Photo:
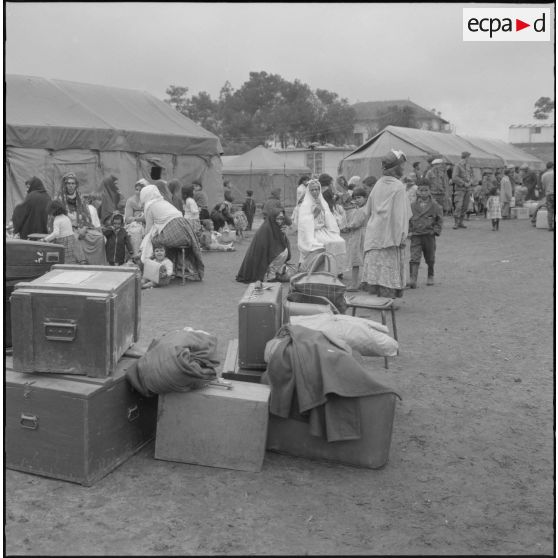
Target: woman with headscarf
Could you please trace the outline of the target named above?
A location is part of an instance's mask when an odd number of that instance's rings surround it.
[[[93,265],[107,265],[104,236],[100,230],[94,226],[91,220],[91,214],[88,205],[83,201],[79,191],[79,184],[76,175],[70,171],[62,177],[62,184],[56,198],[62,202],[72,223],[72,226],[76,240],[74,248],[75,256],[78,263]]]
[[[134,194],[127,199],[126,202],[124,212],[124,218],[125,228],[129,235],[134,249],[134,253],[139,253],[140,247],[145,231],[145,220],[143,208],[140,199],[140,195],[141,189],[149,184],[146,179],[139,179],[134,186]]]
[[[44,234],[48,234],[48,207],[51,201],[51,197],[47,192],[41,180],[38,177],[34,176],[24,183],[27,185],[27,194],[23,202],[19,204],[14,208],[12,217],[13,229],[13,234],[19,234],[20,239],[27,239],[29,234],[37,233]]]
[[[365,211],[368,221],[366,227],[364,243],[364,257],[362,282],[366,284],[368,293],[390,298],[402,297],[406,283],[405,252],[405,243],[408,233],[409,220],[411,216],[411,208],[405,186],[401,180],[406,159],[402,152],[393,150],[382,160],[383,176],[376,182],[365,207]]]
[[[345,240],[341,237],[338,224],[321,192],[320,182],[316,179],[311,179],[307,186],[307,191],[302,202],[299,207],[298,216],[298,244],[301,268],[307,269],[317,252],[325,251],[333,255],[337,264],[337,268],[339,275],[343,271],[346,249]]]
[[[173,203],[172,198],[172,194],[165,180],[160,179],[153,182],[153,184],[157,187],[163,198],[163,199],[172,204]]]
[[[267,218],[255,233],[236,277],[236,281],[247,283],[258,281],[274,281],[279,280],[283,269],[290,256],[289,242],[285,232],[285,212],[276,208],[270,211]]]
[[[168,189],[171,194],[171,202],[179,211],[183,212],[183,187],[181,183],[178,179],[172,179],[168,184]]]
[[[102,197],[101,201],[101,205],[99,209],[99,215],[102,226],[109,226],[111,222],[112,217],[115,212],[123,212],[125,205],[125,199],[120,192],[118,186],[118,177],[111,175],[104,179],[101,184],[101,193]]]
[[[156,185],[148,185],[140,191],[140,201],[144,210],[146,225],[146,233],[141,245],[141,259],[144,263],[153,253],[153,244],[159,244],[166,248],[167,256],[175,265],[175,270],[182,265],[186,267],[185,274],[188,279],[198,281],[203,279],[204,269],[199,242],[190,224],[184,217],[180,211],[169,202],[164,199]],[[182,262],[177,261],[180,253],[179,247],[187,247],[186,254],[186,261]]]

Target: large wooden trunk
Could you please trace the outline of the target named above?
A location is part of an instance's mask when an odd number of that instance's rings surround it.
[[[293,418],[283,418],[270,414],[269,420],[267,442],[267,449],[281,453],[313,459],[336,462],[348,465],[363,467],[374,469],[383,467],[388,461],[392,432],[396,400],[397,396],[393,393],[386,393],[359,398],[361,417],[361,438],[356,440],[333,442],[328,442],[323,438],[311,435],[308,422]]]
[[[281,283],[263,283],[263,288],[256,288],[257,283],[252,283],[248,287],[239,303],[238,361],[240,368],[251,369],[266,369],[266,364],[264,358],[264,352],[266,343],[275,336],[282,323],[282,296]]]
[[[120,358],[139,337],[140,319],[141,281],[140,273],[136,268],[101,266],[55,265],[50,272],[31,282],[17,284],[11,298],[14,369],[19,372],[31,372],[77,374],[95,377],[103,377],[113,373]]]
[[[4,344],[7,348],[12,346],[11,325],[11,313],[10,298],[17,282],[32,280],[37,278],[49,271],[54,264],[64,264],[64,247],[57,244],[15,239],[5,241],[5,280],[4,287],[5,291],[4,322]]]
[[[114,375],[108,378],[90,378],[82,376],[27,374],[16,372],[11,368],[11,360],[8,356],[6,360],[5,408],[5,463],[7,468],[77,483],[89,486],[112,471],[153,438],[156,430],[157,398],[144,398],[132,388],[125,377],[126,368],[135,360],[125,357],[120,361]]]

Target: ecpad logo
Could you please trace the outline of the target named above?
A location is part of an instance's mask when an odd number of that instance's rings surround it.
[[[551,41],[550,27],[553,21],[550,8],[463,8],[463,41]]]

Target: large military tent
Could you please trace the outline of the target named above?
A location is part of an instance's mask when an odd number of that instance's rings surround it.
[[[119,188],[126,198],[133,193],[134,183],[141,177],[149,180],[178,178],[185,183],[201,180],[211,203],[222,197],[221,158],[222,147],[218,138],[179,113],[166,103],[145,92],[140,91],[20,75],[6,75],[5,136],[5,215],[9,220],[14,206],[24,198],[26,190],[25,181],[35,174],[43,181],[49,193],[54,194],[59,188],[62,175],[69,171],[75,172],[84,192],[96,191],[104,177],[113,174],[119,178]]]
[[[519,166],[526,164],[532,169],[537,171],[544,170],[546,167],[544,162],[533,155],[522,150],[502,140],[461,135],[461,137],[473,145],[484,150],[486,152],[496,156],[503,160],[505,165]]]
[[[254,193],[253,197],[257,203],[263,203],[268,197],[271,190],[275,188],[282,188],[282,199],[284,206],[294,206],[296,202],[296,189],[299,177],[305,174],[310,175],[311,171],[308,167],[294,165],[285,161],[278,155],[262,146],[258,146],[250,151],[223,162],[223,179],[230,182],[232,192],[236,202],[243,201],[247,190],[251,189]]]
[[[470,163],[475,173],[476,179],[480,178],[482,169],[492,169],[504,167],[507,163],[503,155],[503,146],[497,152],[494,148],[494,142],[490,141],[491,151],[485,150],[482,146],[488,147],[486,143],[480,145],[475,142],[476,138],[466,139],[458,135],[403,127],[388,126],[366,142],[341,161],[340,166],[340,172],[346,177],[357,175],[363,178],[372,175],[378,177],[382,175],[381,160],[391,149],[401,150],[406,154],[409,164],[407,168],[410,171],[412,163],[417,161],[422,163],[422,169],[426,168],[428,155],[437,154],[450,163],[454,164],[460,160],[462,151],[471,152]],[[534,159],[529,154],[525,153],[525,161]],[[520,151],[514,148],[514,152]]]

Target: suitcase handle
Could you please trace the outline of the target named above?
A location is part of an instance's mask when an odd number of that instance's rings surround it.
[[[75,320],[59,321],[47,320],[43,323],[45,331],[45,337],[47,340],[56,341],[71,342],[75,340],[77,328],[77,324]]]
[[[38,428],[38,424],[39,420],[37,416],[33,415],[27,415],[22,413],[20,419],[20,424],[22,428],[31,429],[31,430],[35,430]]]
[[[128,422],[132,422],[138,418],[140,414],[139,409],[137,405],[133,405],[132,407],[128,408]]]

